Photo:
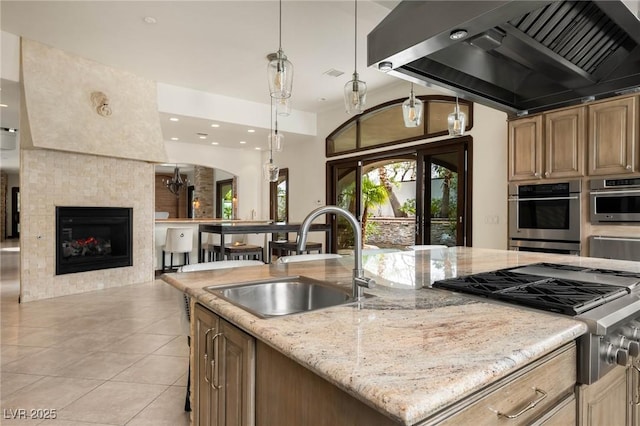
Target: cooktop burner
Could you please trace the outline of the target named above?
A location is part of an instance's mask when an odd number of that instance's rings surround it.
[[[544,310],[575,316],[629,293],[640,281],[640,274],[628,273],[622,271],[600,270],[568,265],[542,263],[443,280],[434,282],[433,287],[467,293]]]

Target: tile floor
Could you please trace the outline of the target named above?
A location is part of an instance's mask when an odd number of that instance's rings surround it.
[[[189,424],[189,414],[184,411],[188,364],[188,345],[180,324],[180,293],[160,280],[147,283],[19,304],[19,254],[16,242],[0,243],[0,355],[0,425],[98,426],[103,425],[127,425],[180,426]],[[55,410],[56,420],[25,418],[44,415]]]

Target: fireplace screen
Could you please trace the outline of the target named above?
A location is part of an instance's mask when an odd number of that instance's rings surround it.
[[[56,275],[78,272],[128,266],[132,266],[132,208],[96,207],[56,207]]]

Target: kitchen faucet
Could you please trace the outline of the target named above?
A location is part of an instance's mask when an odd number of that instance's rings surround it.
[[[358,300],[363,297],[363,291],[362,287],[372,288],[376,284],[373,279],[365,277],[362,267],[362,232],[360,224],[356,218],[348,211],[342,208],[331,205],[327,205],[318,208],[310,212],[303,222],[300,228],[297,246],[297,251],[300,252],[304,250],[306,245],[309,230],[314,219],[323,214],[333,213],[341,215],[346,218],[353,228],[354,234],[354,252],[355,264],[353,272],[352,291],[352,295],[353,299]]]

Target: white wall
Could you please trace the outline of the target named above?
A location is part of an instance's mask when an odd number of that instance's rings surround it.
[[[507,129],[506,114],[480,105],[474,104],[474,128],[469,133],[473,138],[473,209],[472,213],[473,229],[473,246],[491,248],[507,249],[507,212],[506,189],[507,163]],[[325,176],[326,172],[325,139],[330,133],[350,118],[341,105],[318,115],[318,136],[310,142],[298,142],[288,139],[283,151],[274,155],[274,161],[278,166],[289,168],[290,188],[290,217],[292,221],[301,221],[308,213],[319,205],[325,203]],[[367,104],[369,108],[387,101],[408,96],[409,84],[400,80],[395,86],[367,94]],[[262,190],[264,194],[262,211],[268,213],[268,185],[263,181]],[[417,95],[436,94],[444,94],[431,89],[416,86],[415,90]],[[436,138],[433,141],[447,138]],[[421,141],[412,144],[425,143]]]

